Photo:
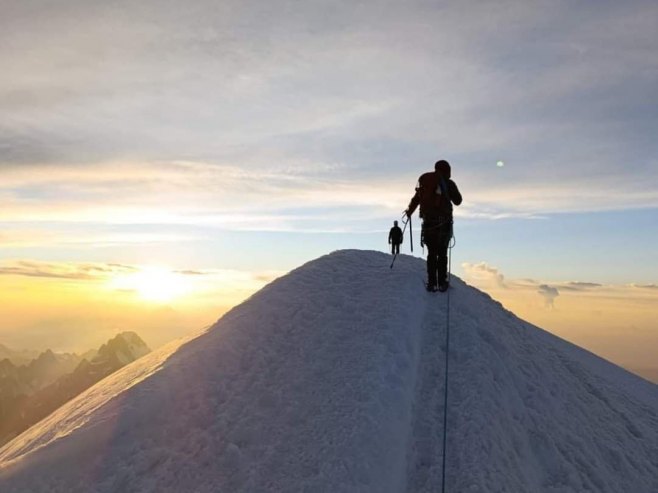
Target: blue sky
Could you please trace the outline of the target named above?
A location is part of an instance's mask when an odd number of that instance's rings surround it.
[[[574,281],[625,286],[651,286],[658,280],[658,40],[658,4],[652,1],[611,2],[519,1],[486,2],[370,1],[116,1],[4,1],[0,6],[0,202],[0,254],[2,261],[165,263],[174,268],[284,271],[336,248],[384,248],[388,228],[406,206],[418,176],[441,158],[449,160],[465,199],[457,214],[455,272],[473,275],[472,265],[487,265],[478,272],[557,285]]]

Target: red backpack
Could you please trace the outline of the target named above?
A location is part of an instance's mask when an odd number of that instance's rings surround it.
[[[433,172],[429,172],[422,175],[419,179],[417,188],[420,208],[420,216],[424,218],[430,218],[448,216],[451,211],[451,204],[446,190],[442,190],[441,181],[437,173]],[[447,183],[445,187],[447,190]]]

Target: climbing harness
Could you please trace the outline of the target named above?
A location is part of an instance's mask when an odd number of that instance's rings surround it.
[[[449,223],[452,231],[453,220],[449,218],[439,217],[431,219],[424,220],[421,227],[421,235],[420,244],[424,254],[425,238],[425,234],[433,232],[441,228]]]
[[[443,434],[443,446],[442,469],[442,485],[441,492],[445,493],[446,464],[447,426],[448,404],[448,382],[449,360],[449,347],[450,325],[450,290],[448,287],[446,302],[446,339],[444,393],[444,411]],[[450,282],[451,276],[451,251],[456,243],[456,239],[453,233],[449,241],[448,252],[448,283]]]

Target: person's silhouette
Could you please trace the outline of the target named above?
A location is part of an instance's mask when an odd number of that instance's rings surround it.
[[[420,216],[423,220],[421,234],[421,244],[426,245],[428,250],[427,261],[427,291],[444,291],[448,289],[447,268],[447,250],[452,236],[453,214],[453,204],[458,205],[462,204],[462,197],[455,182],[450,179],[451,171],[449,163],[443,159],[435,163],[435,171],[426,173],[420,176],[415,194],[411,200],[405,213],[409,218],[420,204]]]
[[[402,230],[398,227],[398,221],[394,221],[394,226],[390,230],[388,238],[388,242],[391,246],[391,254],[395,255],[399,254],[400,249],[400,245],[403,241],[403,234]]]

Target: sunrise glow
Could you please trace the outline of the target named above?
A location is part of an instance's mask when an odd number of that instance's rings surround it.
[[[656,100],[656,2],[554,5],[550,2],[526,2],[502,7],[488,2],[384,2],[302,3],[293,13],[286,2],[91,2],[0,2],[0,63],[7,75],[0,79],[0,344],[15,349],[85,351],[123,330],[136,330],[152,348],[212,323],[273,279],[330,252],[345,249],[390,251],[386,236],[409,203],[419,177],[445,158],[464,200],[454,211],[452,273],[479,287],[525,319],[623,365],[651,368],[657,372],[658,268],[658,164],[654,147],[658,115],[647,102]],[[428,251],[420,246],[421,222],[416,215],[407,227],[400,253],[425,258]]]
[[[191,291],[192,287],[190,282],[184,276],[173,271],[165,267],[157,266],[147,266],[134,273],[124,274],[118,276],[111,280],[110,284],[113,289],[124,291],[135,292],[143,301],[158,303],[164,303],[173,301],[183,296]]]

